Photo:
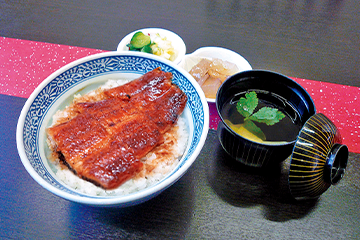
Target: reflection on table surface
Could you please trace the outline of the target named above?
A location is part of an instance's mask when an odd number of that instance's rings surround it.
[[[337,185],[332,187],[317,200],[298,202],[291,199],[287,185],[287,179],[289,160],[261,171],[244,166],[230,158],[221,147],[214,130],[210,130],[204,147],[194,164],[181,179],[154,199],[139,205],[122,209],[112,208],[98,208],[69,202],[50,193],[35,182],[25,170],[16,152],[15,139],[15,124],[10,124],[7,128],[1,127],[1,134],[7,141],[2,140],[0,178],[2,194],[0,198],[1,208],[0,215],[2,230],[1,237],[19,239],[25,238],[36,239],[67,239],[71,238],[84,239],[193,239],[355,239],[359,235],[360,213],[358,209],[359,196],[359,155],[351,153],[345,178]],[[15,123],[25,99],[16,97],[0,95],[0,108],[10,114],[1,114],[0,122]]]

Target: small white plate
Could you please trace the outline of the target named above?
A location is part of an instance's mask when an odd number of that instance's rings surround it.
[[[192,67],[199,63],[202,58],[216,58],[236,64],[240,72],[253,69],[246,59],[239,54],[231,50],[225,48],[217,47],[202,47],[193,52],[193,53],[185,55],[185,56],[182,60],[179,65],[181,67],[188,72],[190,71]],[[210,98],[206,98],[208,102],[215,102],[215,99]]]
[[[165,29],[159,28],[143,28],[145,29],[140,29],[132,32],[127,35],[122,39],[118,45],[117,50],[118,51],[130,51],[126,44],[129,44],[131,39],[135,33],[140,31],[144,33],[145,34],[154,34],[158,33],[161,37],[165,37],[168,39],[167,40],[171,41],[172,45],[177,51],[177,57],[172,62],[176,63],[174,64],[179,64],[185,55],[186,53],[186,46],[182,38],[178,35],[171,31]]]

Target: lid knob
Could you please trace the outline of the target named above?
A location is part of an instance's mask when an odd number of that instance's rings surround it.
[[[334,185],[338,183],[341,180],[344,175],[348,160],[349,151],[346,145],[344,145],[336,143],[333,146],[327,157],[327,161],[325,167],[325,169],[324,180],[329,183]]]
[[[312,116],[307,120],[302,129],[295,144],[291,157],[289,175],[289,183],[290,191],[293,197],[298,200],[305,199],[312,199],[317,198],[331,186],[339,182],[345,174],[345,169],[347,165],[349,152],[347,146],[342,144],[342,139],[340,133],[334,124],[323,113],[319,113]]]

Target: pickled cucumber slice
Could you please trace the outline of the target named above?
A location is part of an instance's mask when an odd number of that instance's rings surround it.
[[[130,42],[130,44],[133,48],[140,49],[147,45],[149,45],[151,42],[150,36],[146,35],[140,31],[134,34]]]
[[[147,44],[149,45],[144,45],[146,46],[142,47],[140,51],[142,52],[151,53],[152,53],[152,49],[150,45],[152,44]]]

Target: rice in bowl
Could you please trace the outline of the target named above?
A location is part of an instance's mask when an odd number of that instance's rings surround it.
[[[146,188],[155,184],[163,179],[176,168],[186,148],[189,135],[185,119],[183,113],[178,119],[176,123],[164,136],[164,143],[158,146],[141,159],[144,164],[142,170],[134,177],[115,189],[107,190],[97,186],[90,182],[82,179],[76,175],[60,161],[57,155],[54,151],[54,144],[48,137],[47,143],[51,153],[49,157],[53,166],[52,168],[57,178],[64,183],[70,188],[81,193],[93,196],[117,196],[126,195]],[[119,80],[109,80],[103,85],[97,89],[83,95],[78,94],[74,96],[73,103],[80,102],[98,101],[102,91],[122,85],[130,81],[121,79]],[[72,104],[62,110],[58,110],[54,115],[50,127],[67,121],[75,115]]]

